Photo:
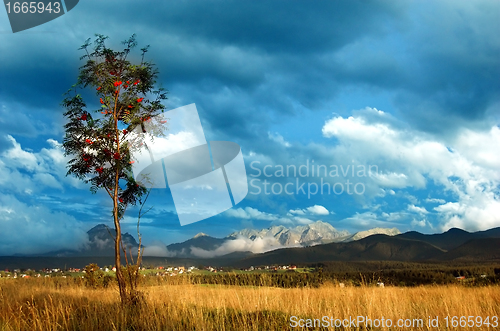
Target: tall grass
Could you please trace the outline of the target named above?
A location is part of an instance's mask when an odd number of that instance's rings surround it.
[[[71,279],[13,279],[0,281],[0,330],[292,330],[290,317],[320,319],[324,316],[342,319],[366,316],[372,319],[424,319],[424,326],[414,328],[382,327],[373,329],[390,330],[438,330],[427,326],[428,317],[439,317],[440,329],[444,329],[444,317],[452,316],[500,316],[500,290],[499,286],[479,287],[464,287],[459,285],[415,287],[411,288],[393,287],[382,288],[367,286],[342,288],[333,283],[316,288],[293,288],[251,287],[193,284],[179,276],[175,285],[163,283],[160,277],[155,285],[143,286],[144,302],[141,306],[123,308],[120,304],[118,291],[115,286],[105,289],[90,290],[76,283]],[[449,330],[480,329],[475,327],[455,328]],[[496,328],[484,326],[479,330],[493,330]],[[357,330],[347,326],[344,330]],[[324,329],[319,327],[311,329]]]

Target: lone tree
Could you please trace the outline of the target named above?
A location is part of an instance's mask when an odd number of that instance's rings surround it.
[[[164,121],[160,121],[157,116],[166,109],[161,100],[167,99],[165,90],[161,88],[155,89],[158,72],[153,63],[143,60],[148,47],[143,48],[139,64],[133,64],[127,58],[130,52],[137,44],[135,35],[123,42],[125,46],[123,51],[113,51],[104,44],[107,37],[97,34],[93,46],[93,51],[89,49],[92,44],[89,38],[80,49],[86,52],[79,60],[86,59],[86,63],[81,66],[77,83],[67,92],[62,104],[66,110],[64,114],[68,121],[66,125],[63,146],[65,154],[72,157],[68,164],[68,175],[73,175],[91,185],[90,192],[95,193],[99,190],[105,190],[113,203],[112,215],[116,234],[114,238],[114,248],[116,275],[122,303],[134,302],[137,298],[137,279],[141,256],[140,237],[136,265],[129,264],[126,248],[122,242],[120,221],[129,205],[142,204],[149,191],[135,180],[132,171],[132,152],[140,147],[145,134],[134,135],[133,131],[139,126],[144,131],[144,122],[149,120],[148,127],[153,127],[155,136],[161,136]],[[88,107],[78,90],[84,90],[89,88],[95,93],[95,100]],[[123,252],[126,262],[125,268],[121,262],[121,252]]]

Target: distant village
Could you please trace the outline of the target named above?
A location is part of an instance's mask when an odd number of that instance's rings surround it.
[[[5,269],[4,271],[0,271],[0,278],[10,278],[53,277],[70,277],[81,276],[81,278],[86,271],[84,269],[76,268],[61,269],[59,268],[45,268],[40,270],[24,269]],[[157,276],[174,276],[191,273],[195,271],[199,271],[213,273],[218,273],[232,271],[226,268],[207,266],[201,266],[197,267],[193,266],[188,267],[182,266],[152,266],[148,267],[140,267],[140,270],[144,272],[144,275]],[[266,266],[259,267],[251,267],[239,270],[244,272],[273,271],[297,271],[297,265],[285,265],[281,266],[277,265]],[[106,266],[99,269],[107,273],[116,272],[116,267],[110,266]]]

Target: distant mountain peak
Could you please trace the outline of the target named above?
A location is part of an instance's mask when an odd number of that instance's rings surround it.
[[[93,227],[89,230],[88,229],[87,233],[91,233],[91,232],[104,230],[108,229],[108,226],[104,224],[99,224]]]
[[[279,245],[287,247],[290,246],[308,246],[332,242],[339,238],[350,235],[348,231],[338,231],[329,223],[321,221],[316,221],[316,222],[304,225],[288,228],[283,225],[274,225],[266,229],[257,230],[253,229],[244,229],[233,233],[225,238],[232,239],[242,237],[254,240],[258,238],[262,239],[267,238],[274,238]]]
[[[451,228],[447,231],[443,233],[447,233],[454,234],[463,233],[461,234],[466,233],[470,233],[462,229],[457,228],[453,227],[455,228]]]
[[[371,229],[357,232],[344,238],[342,238],[341,242],[347,242],[360,240],[369,236],[381,234],[389,236],[395,236],[401,234],[401,232],[396,228],[377,228],[379,227]]]
[[[192,238],[195,239],[201,237],[206,237],[210,236],[202,232],[201,232],[197,234]]]
[[[116,234],[116,230],[112,227],[108,226],[105,224],[98,224],[87,231],[88,241],[78,250],[61,250],[49,252],[43,255],[52,256],[97,256],[101,257],[106,256],[114,256],[114,245]],[[124,245],[128,248],[137,248],[138,244],[134,237],[127,232],[122,234],[122,240]]]

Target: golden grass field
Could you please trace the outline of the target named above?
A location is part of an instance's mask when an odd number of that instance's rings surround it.
[[[444,317],[449,316],[451,326],[451,316],[491,317],[500,315],[500,290],[499,286],[467,287],[461,285],[409,287],[387,287],[383,288],[367,286],[342,288],[333,283],[317,288],[297,288],[249,287],[194,284],[182,280],[175,285],[164,283],[161,279],[141,288],[144,294],[144,304],[134,308],[121,308],[117,287],[93,290],[77,285],[70,279],[0,279],[0,330],[299,330],[332,330],[337,328],[310,328],[292,327],[291,316],[303,319],[320,319],[324,316],[343,319],[367,316],[372,319],[392,319],[393,324],[399,319],[423,319],[425,326],[413,327],[374,327],[373,330],[438,330],[427,325],[429,316],[439,318],[439,330],[446,330]],[[449,327],[448,330],[499,330],[500,327],[484,326],[480,327]],[[359,330],[351,325],[338,330]]]

